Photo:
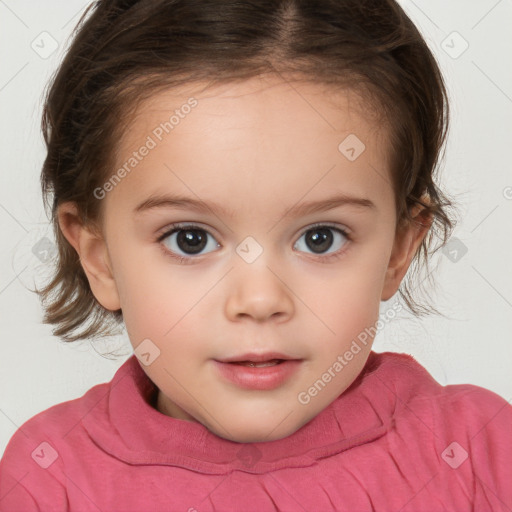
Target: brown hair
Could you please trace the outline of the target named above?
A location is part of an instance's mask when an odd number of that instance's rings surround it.
[[[398,292],[416,316],[438,311],[429,304],[418,304],[412,296],[411,285],[424,261],[429,279],[428,256],[446,243],[455,224],[445,210],[453,205],[434,183],[448,127],[448,101],[443,79],[434,57],[417,29],[398,4],[392,0],[170,0],[99,0],[88,7],[75,28],[72,42],[61,65],[48,85],[41,124],[48,152],[40,175],[45,208],[49,208],[52,195],[51,217],[58,247],[58,258],[52,280],[39,291],[45,312],[44,323],[57,325],[53,333],[66,341],[112,335],[122,321],[122,311],[109,311],[101,306],[92,293],[78,255],[62,234],[57,220],[57,207],[64,202],[75,201],[82,223],[98,228],[102,221],[101,201],[92,192],[111,175],[116,146],[123,125],[141,101],[161,90],[190,82],[206,81],[213,84],[246,79],[265,73],[289,74],[320,84],[349,88],[363,95],[385,118],[389,126],[391,170],[396,201],[397,227],[411,221],[410,208],[420,203],[433,220],[432,226],[417,253]],[[433,250],[431,241],[439,235],[443,243]]]

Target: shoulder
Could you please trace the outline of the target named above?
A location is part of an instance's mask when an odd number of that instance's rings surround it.
[[[512,407],[509,401],[492,391],[473,384],[459,384],[443,385],[436,381],[421,364],[409,355],[386,352],[375,355],[369,362],[367,378],[375,378],[379,386],[376,392],[379,402],[387,402],[390,406],[393,419],[391,428],[385,441],[385,453],[391,452],[393,461],[401,467],[405,475],[431,475],[432,482],[427,485],[434,490],[437,498],[448,497],[458,504],[470,502],[476,510],[498,510],[505,503],[512,505],[512,417]],[[377,388],[372,382],[372,388]]]
[[[464,428],[469,431],[475,432],[482,429],[495,435],[510,435],[512,427],[512,406],[509,401],[492,391],[473,384],[461,384],[443,385],[436,381],[424,367],[410,355],[390,352],[376,354],[369,367],[369,375],[375,374],[395,399],[396,412],[415,411],[430,416],[433,426],[458,429]]]
[[[57,404],[35,415],[20,426],[10,439],[0,461],[0,511],[9,510],[29,510],[52,509],[67,510],[65,462],[74,450],[84,446],[84,433],[80,426],[82,418],[97,406],[101,406],[102,398],[107,395],[111,383],[104,383],[95,386],[87,391],[82,397]]]
[[[66,438],[73,428],[80,422],[83,417],[94,409],[101,408],[101,403],[108,395],[109,390],[111,386],[111,382],[106,382],[94,386],[84,393],[81,397],[56,404],[36,414],[20,426],[11,439],[7,447],[12,444],[16,444],[17,439],[24,440],[33,439],[34,441],[40,438],[44,437],[50,440],[60,441]]]
[[[454,441],[473,456],[473,461],[488,467],[500,468],[512,473],[512,404],[501,396],[490,390],[473,384],[461,384],[443,385],[437,382],[420,363],[411,356],[406,354],[383,353],[376,356],[379,364],[381,383],[384,387],[389,400],[393,401],[395,429],[400,435],[420,439],[426,444],[430,438],[440,449],[439,454]]]

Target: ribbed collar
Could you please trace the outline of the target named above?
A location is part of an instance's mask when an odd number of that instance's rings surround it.
[[[130,464],[140,465],[151,464],[177,466],[203,473],[222,474],[236,469],[257,474],[288,467],[302,467],[312,465],[319,459],[333,455],[381,437],[392,427],[397,403],[397,392],[406,392],[411,379],[399,378],[403,370],[415,373],[418,380],[418,371],[428,374],[411,356],[391,353],[378,354],[372,351],[364,368],[349,388],[313,419],[290,436],[276,441],[242,444],[220,438],[201,424],[172,418],[158,411],[154,405],[157,388],[144,372],[134,354],[118,369],[111,382],[99,385],[92,389],[102,396],[82,420],[82,424],[96,445],[113,456]]]

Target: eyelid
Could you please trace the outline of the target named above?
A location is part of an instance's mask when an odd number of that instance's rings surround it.
[[[165,227],[158,231],[157,236],[157,241],[160,242],[164,239],[169,236],[174,232],[183,229],[192,229],[196,228],[206,232],[216,240],[218,239],[212,232],[209,228],[204,227],[201,223],[191,222],[176,222]]]
[[[351,239],[351,235],[352,231],[344,225],[339,225],[335,223],[329,222],[318,222],[309,225],[300,232],[299,238],[309,231],[316,228],[321,227],[326,227],[331,228],[340,232],[348,239]]]

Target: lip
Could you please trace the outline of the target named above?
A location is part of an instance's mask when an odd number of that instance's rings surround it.
[[[230,361],[226,360],[225,361],[213,360],[214,363],[222,377],[230,382],[243,389],[260,390],[270,390],[278,388],[295,373],[297,372],[303,360],[280,357],[276,357],[276,354],[266,355],[258,360],[254,360],[254,354],[241,357],[246,359],[235,358]],[[243,361],[264,362],[272,359],[283,359],[283,361],[277,365],[265,367],[252,367],[234,364],[235,361]]]

